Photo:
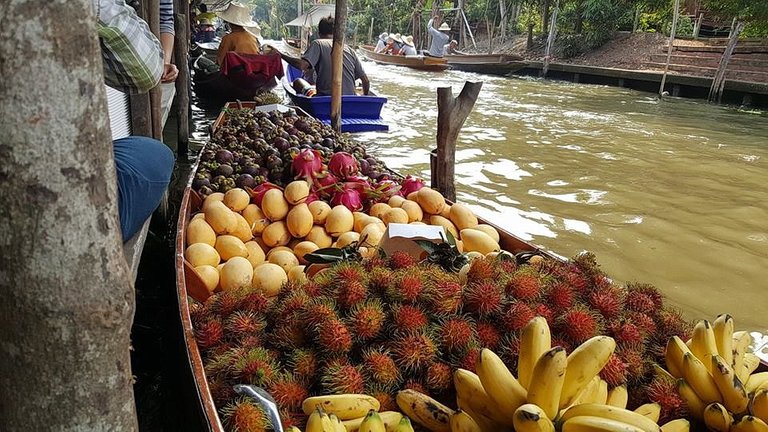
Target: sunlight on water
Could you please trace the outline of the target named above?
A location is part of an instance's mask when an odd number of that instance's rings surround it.
[[[710,318],[727,311],[737,318],[737,327],[768,330],[768,114],[760,111],[708,105],[701,101],[673,99],[660,102],[652,95],[626,89],[519,78],[491,77],[459,72],[431,73],[364,62],[375,92],[390,99],[382,114],[390,125],[390,133],[368,133],[357,137],[373,144],[373,150],[394,170],[429,177],[429,150],[435,146],[437,87],[451,86],[456,97],[465,81],[484,81],[483,88],[457,142],[457,199],[470,205],[474,211],[520,237],[567,257],[586,249],[595,253],[604,269],[617,281],[641,281],[655,284],[691,318]]]

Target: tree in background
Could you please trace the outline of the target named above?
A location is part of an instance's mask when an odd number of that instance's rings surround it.
[[[762,0],[703,0],[703,8],[725,20],[736,18],[746,23],[746,27],[742,35],[756,37],[768,37],[768,1]]]

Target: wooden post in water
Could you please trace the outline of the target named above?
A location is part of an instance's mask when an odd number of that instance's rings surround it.
[[[181,1],[177,0],[175,6],[178,13],[175,14],[175,35],[174,52],[176,60],[176,64],[179,71],[175,84],[178,108],[177,115],[177,127],[178,131],[177,144],[177,154],[183,161],[188,157],[189,129],[190,82],[189,64],[187,60],[188,56],[189,42],[189,2],[185,0]]]
[[[150,101],[152,137],[158,140],[162,141],[162,132],[163,128],[161,107],[162,93],[161,85],[159,85],[150,90]],[[159,0],[147,0],[147,21],[153,34],[159,39],[160,38],[159,19],[159,15],[160,7]]]
[[[437,156],[434,169],[435,174],[431,180],[432,187],[441,192],[445,198],[455,201],[455,161],[456,141],[460,131],[475,103],[482,87],[483,82],[471,82],[467,81],[458,97],[452,98],[452,87],[441,87],[437,89],[437,104],[438,108],[437,127]]]
[[[133,93],[128,95],[129,99],[131,122],[131,130],[133,135],[152,137],[153,135],[151,112],[150,96],[147,92],[143,94]],[[136,11],[138,16],[146,21],[148,20],[148,6],[146,2],[142,2],[138,10]]]
[[[725,76],[727,67],[730,59],[736,47],[740,33],[743,31],[744,25],[744,21],[738,21],[733,29],[727,46],[722,56],[708,95],[708,100],[711,102],[715,102],[720,103],[725,83]]]
[[[346,0],[337,0],[335,4],[335,19],[332,54],[332,76],[331,99],[331,108],[330,115],[332,128],[339,133],[341,132],[342,79],[343,65],[343,56],[347,9]]]
[[[659,92],[659,97],[662,97],[663,95],[666,79],[671,58],[674,47],[674,42],[677,25],[678,18],[679,14],[679,6],[680,0],[675,0],[675,3],[673,13],[673,21],[668,44],[668,52],[667,58],[660,85]]]
[[[558,0],[552,13],[551,18],[551,22],[547,42],[543,67],[541,73],[541,77],[545,77],[548,71],[552,49],[555,40],[557,35],[557,20],[559,8],[559,0]]]

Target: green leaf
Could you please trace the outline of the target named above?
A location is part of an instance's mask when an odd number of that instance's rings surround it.
[[[449,245],[454,246],[456,246],[456,242],[454,237],[450,231],[446,231],[446,233],[445,233],[447,238],[446,241]]]
[[[415,240],[416,243],[429,254],[430,254],[434,253],[437,249],[437,245],[430,241],[424,240]]]
[[[338,248],[322,248],[324,249],[319,249],[311,253],[304,255],[304,259],[308,262],[316,264],[324,264],[337,262],[343,259],[344,255],[343,251]]]

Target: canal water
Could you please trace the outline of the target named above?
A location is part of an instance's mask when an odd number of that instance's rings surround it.
[[[738,329],[768,330],[768,118],[768,113],[706,104],[702,101],[678,99],[657,100],[654,95],[620,88],[523,78],[494,77],[454,71],[431,73],[364,62],[375,92],[389,98],[383,114],[391,128],[389,133],[368,133],[357,138],[372,143],[374,152],[396,171],[429,177],[429,152],[435,145],[437,87],[451,86],[457,96],[465,81],[484,81],[481,94],[458,139],[456,161],[457,199],[514,234],[567,258],[585,250],[595,253],[604,270],[618,282],[637,281],[654,284],[690,318],[712,318],[725,311],[735,316]]]

